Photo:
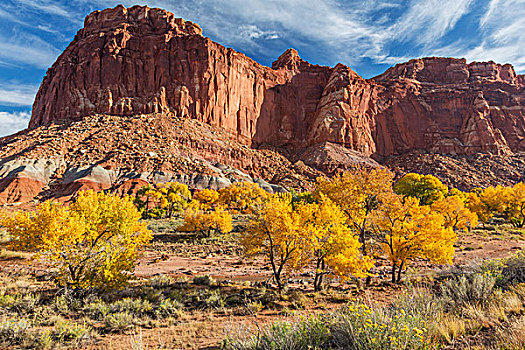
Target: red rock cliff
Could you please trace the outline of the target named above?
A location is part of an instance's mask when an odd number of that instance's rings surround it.
[[[394,67],[374,79],[366,80],[341,63],[334,68],[314,65],[301,59],[295,50],[287,50],[269,69],[243,55],[203,37],[201,27],[191,22],[185,21],[164,10],[138,6],[128,8],[118,6],[112,9],[94,12],[86,18],[84,27],[47,73],[35,100],[30,128],[61,121],[76,120],[95,114],[105,114],[125,116],[143,113],[172,113],[178,116],[193,118],[226,131],[243,143],[256,146],[264,144],[296,150],[327,143],[338,144],[368,156],[383,157],[417,150],[453,154],[472,154],[478,152],[506,154],[525,149],[525,86],[523,76],[516,75],[512,67],[491,62],[467,64],[464,59],[442,58],[417,59]]]

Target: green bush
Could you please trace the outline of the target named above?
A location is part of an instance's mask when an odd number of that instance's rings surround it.
[[[193,284],[203,286],[210,286],[215,281],[210,276],[206,275],[202,276],[195,276],[193,279]]]
[[[55,328],[52,333],[52,337],[61,343],[74,341],[77,342],[90,338],[91,328],[83,324],[81,325],[67,320],[63,320],[59,321],[55,324]]]
[[[158,306],[155,310],[155,314],[158,318],[179,317],[182,315],[182,304],[176,300],[170,299],[164,299],[160,301]]]
[[[504,288],[521,283],[525,283],[525,252],[519,252],[507,258],[502,260],[500,265],[499,274],[497,282],[497,285]]]

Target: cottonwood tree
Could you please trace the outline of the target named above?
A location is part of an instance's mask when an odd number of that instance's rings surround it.
[[[245,253],[248,257],[252,257],[256,255],[262,255],[269,260],[272,270],[273,277],[280,291],[284,287],[285,283],[282,276],[284,271],[288,271],[295,270],[301,267],[304,262],[302,252],[305,242],[299,223],[299,217],[294,211],[291,204],[291,196],[272,196],[257,213],[255,219],[251,222],[249,226],[242,234],[240,242],[244,249]]]
[[[507,220],[512,223],[515,227],[520,228],[524,227],[525,221],[525,183],[517,183],[512,187],[508,189],[508,193],[507,197],[508,203],[505,212],[505,216]]]
[[[14,215],[3,218],[1,222],[12,238],[10,245],[13,249],[34,252],[36,258],[40,258],[59,270],[55,278],[56,284],[64,288],[78,290],[92,288],[107,290],[124,286],[133,273],[140,250],[152,240],[152,234],[147,228],[147,223],[140,221],[141,215],[130,197],[121,198],[117,195],[82,191],[69,206],[59,203],[47,201],[36,206],[36,210],[31,212],[19,212]]]
[[[478,223],[478,218],[476,214],[472,212],[466,207],[463,199],[457,195],[442,198],[434,202],[431,206],[432,211],[436,212],[444,216],[445,220],[445,227],[451,227],[454,231],[461,230],[467,230],[476,227]]]
[[[204,210],[209,210],[215,206],[218,202],[219,198],[219,193],[216,191],[212,189],[203,189],[203,190],[196,192],[193,196],[193,200],[194,200],[200,203],[200,208]]]
[[[160,203],[161,207],[166,209],[168,217],[172,217],[174,212],[179,212],[185,209],[190,201],[192,197],[187,185],[176,182],[167,182],[166,184],[157,184],[157,190],[161,195],[160,199]]]
[[[482,223],[486,223],[495,215],[504,215],[509,205],[509,192],[507,188],[499,185],[495,187],[488,187],[484,189],[477,189],[469,194],[469,199],[467,206],[472,212],[476,213],[479,219]]]
[[[400,281],[402,272],[411,260],[418,258],[429,259],[432,263],[450,264],[454,256],[454,244],[456,236],[452,228],[445,226],[445,219],[442,215],[431,211],[430,206],[420,206],[417,198],[411,197],[403,198],[394,194],[389,199],[385,200],[381,208],[374,212],[371,226],[379,240],[384,253],[392,265],[391,274],[393,284]]]
[[[315,268],[314,287],[315,292],[321,290],[324,276],[329,275],[337,277],[345,281],[352,277],[366,277],[374,262],[370,257],[363,256],[360,250],[361,244],[351,228],[346,223],[346,217],[339,207],[327,198],[322,198],[321,203],[298,202],[296,212],[299,218],[299,226],[303,236],[304,243],[301,247],[303,265],[313,264]]]
[[[368,255],[367,242],[367,234],[370,224],[370,218],[373,212],[380,207],[384,197],[392,193],[393,174],[385,168],[367,169],[363,167],[358,167],[354,170],[335,176],[331,179],[323,178],[318,179],[315,192],[316,196],[324,195],[340,207],[346,217],[348,224],[352,226],[359,237],[360,242],[363,255]]]
[[[187,232],[196,232],[206,237],[210,237],[212,232],[228,233],[232,231],[232,218],[228,211],[225,210],[223,206],[218,206],[214,209],[210,210],[206,210],[192,203],[186,210],[184,213],[184,224],[178,228],[180,231]]]
[[[432,175],[425,175],[414,173],[408,173],[396,182],[393,188],[394,188],[395,193],[408,197],[408,196],[418,198],[421,205],[429,205],[438,200],[445,197],[448,192],[448,188],[439,179]]]
[[[242,182],[236,182],[231,185],[218,191],[219,195],[218,203],[227,206],[229,210],[232,210],[247,214],[252,214],[258,211],[270,197],[270,194],[264,190],[256,183]]]

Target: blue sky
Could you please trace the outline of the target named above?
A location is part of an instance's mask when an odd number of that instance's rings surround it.
[[[92,11],[114,6],[121,3],[127,6],[138,4],[166,8],[180,17],[199,23],[204,31],[204,35],[246,54],[267,66],[289,47],[295,47],[303,58],[313,63],[333,66],[339,62],[344,63],[366,78],[379,74],[394,64],[418,57],[433,56],[465,57],[469,61],[482,61],[493,60],[499,63],[512,63],[518,73],[525,73],[525,0],[289,0],[169,0],[147,1],[72,0],[68,1],[18,0],[3,0],[0,4],[0,137],[26,128],[30,116],[32,102],[47,68],[52,64],[82,26],[84,17]]]

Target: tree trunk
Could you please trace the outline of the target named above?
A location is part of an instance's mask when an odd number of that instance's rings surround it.
[[[391,274],[392,278],[392,283],[396,283],[396,264],[394,263],[392,263],[392,270]]]
[[[323,260],[322,258],[317,260],[316,272],[314,280],[314,291],[316,291],[316,292],[321,290],[323,277],[325,265],[324,258]]]
[[[361,250],[362,250],[362,254],[365,256],[367,255],[366,242],[366,236],[365,229],[364,227],[360,229],[359,237],[359,241],[362,245]]]
[[[402,270],[404,265],[404,260],[400,265],[398,270],[397,281],[395,282],[399,283],[401,279]]]
[[[272,266],[273,276],[276,283],[278,287],[279,291],[281,291],[283,287],[282,284],[280,277],[280,269],[278,270],[275,265],[275,261],[273,255],[270,255],[270,262]]]

